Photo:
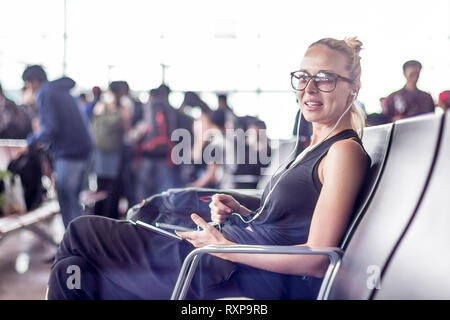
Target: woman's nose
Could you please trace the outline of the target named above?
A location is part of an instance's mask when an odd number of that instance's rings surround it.
[[[305,88],[305,92],[312,93],[314,93],[318,91],[317,85],[316,84],[313,78],[311,78],[308,82]]]

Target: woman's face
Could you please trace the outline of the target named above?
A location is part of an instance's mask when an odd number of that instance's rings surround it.
[[[337,80],[335,89],[330,92],[323,92],[318,89],[312,78],[306,87],[303,91],[298,91],[298,99],[304,118],[310,122],[333,126],[351,102],[353,97],[350,93],[356,89],[353,84],[347,82],[340,79]],[[342,53],[322,45],[316,45],[307,51],[302,61],[300,70],[306,72],[311,76],[315,75],[321,71],[332,73],[348,78],[350,77],[349,73],[345,68],[347,63],[346,58]]]

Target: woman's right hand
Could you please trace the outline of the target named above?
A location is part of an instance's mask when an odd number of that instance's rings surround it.
[[[219,224],[223,223],[233,212],[240,213],[241,209],[240,203],[231,196],[224,194],[215,194],[212,196],[212,200],[209,206],[211,210],[211,220]]]

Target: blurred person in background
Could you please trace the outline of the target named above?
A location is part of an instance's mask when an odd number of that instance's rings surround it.
[[[31,89],[23,87],[21,90],[20,104],[25,111],[28,115],[31,121],[31,128],[33,132],[37,132],[40,128],[37,113],[34,94]]]
[[[388,118],[383,112],[379,113],[377,112],[373,112],[375,113],[368,114],[366,120],[366,126],[375,126],[385,124],[389,122]],[[385,110],[386,101],[386,97],[382,97],[379,99],[381,110]]]
[[[136,195],[136,189],[138,169],[135,160],[137,155],[136,146],[135,144],[131,144],[125,139],[122,151],[122,156],[120,174],[121,185],[120,196],[125,197],[129,207],[135,204],[140,200]],[[117,91],[118,102],[127,114],[128,119],[126,127],[124,129],[124,134],[126,135],[130,129],[138,123],[143,117],[143,110],[142,103],[131,95],[129,84],[125,81],[121,80],[122,81],[114,81],[112,84],[117,88],[116,93]]]
[[[226,95],[222,94],[218,94],[218,108],[213,110],[194,92],[186,92],[184,100],[179,110],[184,110],[187,106],[200,108],[201,112],[200,116],[194,120],[192,126],[193,140],[191,156],[193,161],[191,178],[193,178],[187,185],[192,187],[215,188],[230,188],[233,184],[232,176],[233,172],[236,168],[234,159],[225,157],[234,155],[226,150],[234,147],[234,141],[227,140],[226,133],[226,129],[234,129],[243,124],[234,114],[232,110],[228,105]]]
[[[25,139],[32,130],[32,114],[27,106],[18,106],[11,100],[7,98],[3,91],[1,84],[0,85],[0,139]]]
[[[43,168],[48,168],[48,162],[45,152],[41,150],[37,150],[24,154],[8,163],[7,170],[14,175],[18,175],[21,181],[26,208],[28,210],[34,209],[42,203],[44,191],[41,178],[43,173]],[[34,131],[39,131],[38,123],[35,112],[34,101],[29,101],[25,100],[29,105],[22,104],[18,106],[4,95],[1,85],[0,86],[0,139],[24,139]],[[46,175],[51,176],[51,170],[46,170]],[[29,92],[23,88],[22,93]],[[35,128],[33,131],[33,122]]]
[[[100,99],[101,98],[102,90],[97,86],[96,86],[92,88],[92,99],[86,103],[83,110],[89,120],[91,120],[93,113],[94,108],[97,103]]]
[[[112,218],[119,218],[119,202],[121,186],[120,176],[120,172],[122,164],[122,158],[124,133],[130,121],[130,116],[127,109],[120,105],[120,89],[114,82],[110,84],[109,89],[103,95],[101,100],[97,102],[93,110],[92,122],[92,127],[96,149],[94,155],[94,171],[97,177],[97,188],[98,190],[107,192],[107,198],[96,203],[94,209],[96,214]]]
[[[167,112],[167,120],[168,136],[171,141],[173,132],[177,129],[184,129],[192,133],[192,118],[188,116],[183,112],[179,109],[175,109],[170,103],[169,98],[171,91],[170,87],[163,83],[158,87],[159,94],[161,94],[159,98],[161,103],[164,105]],[[168,159],[168,163],[170,167],[171,181],[171,188],[185,187],[186,181],[184,178],[184,169],[186,169],[186,166],[182,165],[173,166],[173,161]],[[171,144],[171,150],[174,145],[181,141],[177,140],[173,140]],[[171,155],[168,155],[170,159]]]
[[[444,91],[439,94],[438,105],[439,107],[443,109],[444,112],[447,112],[450,108],[450,90],[445,90],[447,91]]]
[[[197,179],[190,184],[191,187],[206,188],[222,188],[224,182],[228,180],[226,177],[226,153],[227,143],[225,133],[226,114],[225,109],[220,109],[207,113],[203,112],[199,119],[194,122],[194,146],[193,151],[194,163],[203,163],[203,170],[200,170]]]
[[[54,171],[56,176],[56,189],[63,221],[65,228],[75,218],[81,215],[81,207],[79,203],[79,197],[86,172],[89,157],[93,148],[92,138],[89,128],[84,120],[75,97],[70,94],[70,90],[76,85],[72,79],[66,77],[50,82],[43,68],[37,64],[26,68],[22,75],[25,85],[25,89],[30,91],[35,103],[39,120],[39,131],[30,134],[27,138],[27,147],[23,152],[32,151],[40,147],[49,147],[53,162]]]
[[[86,93],[80,93],[78,96],[79,104],[80,102],[80,107],[82,110],[85,109],[86,105],[89,103]]]
[[[232,183],[228,188],[247,189],[256,189],[262,174],[262,169],[266,167],[270,164],[271,150],[269,141],[266,132],[266,125],[264,121],[254,117],[247,117],[248,121],[245,132],[245,142],[244,157],[240,156],[238,152],[241,152],[239,145],[237,145],[237,158],[235,164],[235,170],[233,170]]]
[[[148,103],[143,106],[143,117],[129,133],[127,139],[137,146],[137,158],[135,159],[137,164],[136,189],[136,195],[137,201],[147,198],[155,194],[177,186],[176,179],[175,167],[171,159],[171,153],[174,143],[170,140],[172,131],[176,129],[176,116],[175,111],[168,103],[168,90],[159,88],[151,89]]]
[[[420,90],[417,88],[417,84],[422,67],[421,63],[415,60],[411,60],[404,63],[403,68],[403,73],[406,79],[406,84],[402,89],[393,93],[388,96],[383,104],[384,109],[383,112],[387,117],[390,122],[405,118],[411,117],[430,112],[434,112],[434,102],[430,94]]]
[[[227,99],[228,98],[226,94],[219,94],[217,95],[218,101],[218,109],[221,109],[225,111],[225,128],[228,129],[232,129],[235,127],[237,118],[233,110],[229,105]]]

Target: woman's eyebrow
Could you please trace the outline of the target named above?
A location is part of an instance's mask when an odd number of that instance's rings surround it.
[[[319,73],[336,73],[334,71],[330,70],[320,70],[316,73],[318,74]]]
[[[313,75],[316,75],[320,73],[333,73],[334,75],[334,71],[330,70],[319,70],[318,72]],[[305,69],[301,69],[298,71],[303,72],[304,72],[308,74],[308,75],[312,75]]]

